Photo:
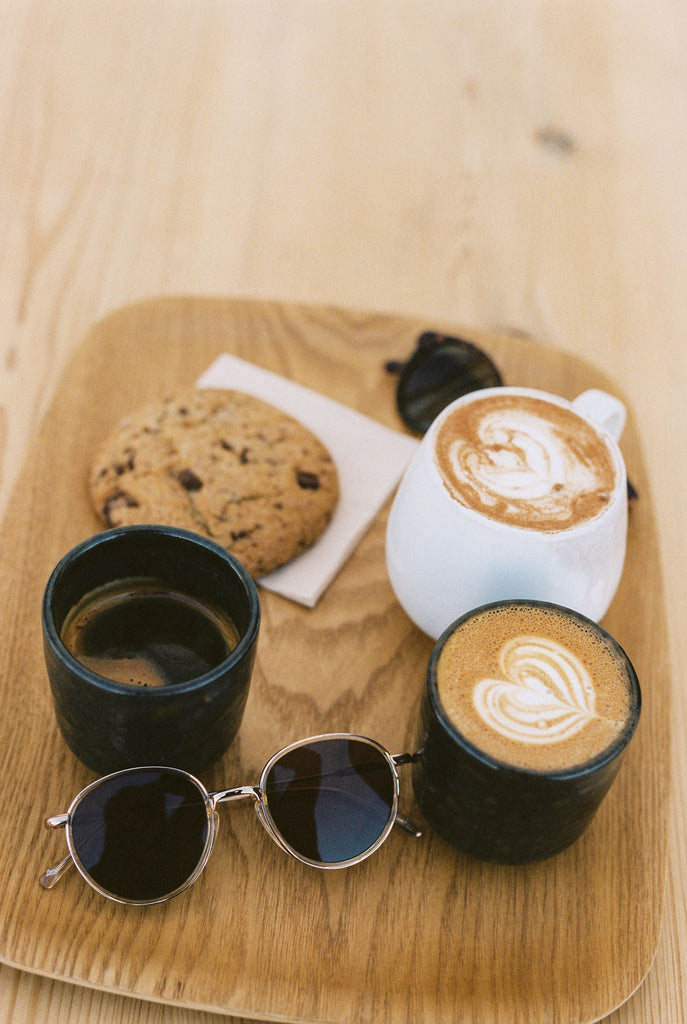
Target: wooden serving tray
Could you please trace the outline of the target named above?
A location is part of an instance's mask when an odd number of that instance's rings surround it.
[[[591,385],[619,390],[581,361],[522,337],[486,333],[398,317],[283,304],[198,298],[165,298],[128,306],[96,324],[74,356],[27,458],[0,534],[0,600],[4,625],[0,664],[0,859],[0,959],[13,966],[123,994],[248,1017],[347,1024],[450,1021],[457,1024],[528,1024],[533,1020],[577,1024],[603,1017],[632,994],[650,968],[658,941],[666,866],[666,817],[669,753],[669,681],[661,580],[653,515],[632,415],[622,441],[630,475],[642,496],[631,517],[626,575],[604,624],[626,648],[637,669],[644,695],[643,717],[617,782],[587,833],[570,850],[542,864],[515,868],[482,864],[460,854],[429,831],[418,841],[397,829],[377,854],[350,870],[325,872],[301,866],[273,845],[248,806],[220,807],[222,828],[208,867],[191,891],[163,906],[128,909],[100,898],[73,871],[50,893],[39,889],[38,875],[64,855],[64,836],[43,829],[45,815],[62,812],[92,776],[67,750],[56,728],[42,656],[39,600],[49,573],[64,551],[100,529],[87,500],[86,473],[92,448],[127,411],[193,382],[220,352],[233,352],[401,429],[384,360],[409,354],[420,331],[432,327],[465,334],[491,352],[508,383],[542,387],[570,398]],[[432,643],[413,626],[394,599],[384,563],[385,508],[319,603],[312,611],[262,590],[263,621],[255,676],[242,728],[230,752],[203,780],[212,788],[253,783],[269,755],[292,740],[318,732],[350,730],[374,736],[395,753],[412,747],[418,703]],[[402,811],[416,817],[409,772],[402,775]]]

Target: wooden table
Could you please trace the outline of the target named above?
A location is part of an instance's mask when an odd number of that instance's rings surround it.
[[[687,854],[684,840],[687,800],[687,711],[680,692],[678,668],[687,656],[687,638],[681,629],[687,549],[682,517],[687,498],[681,446],[687,438],[687,412],[681,386],[687,379],[685,139],[687,112],[686,10],[676,3],[580,0],[498,3],[327,0],[194,0],[90,2],[0,0],[1,271],[0,504],[5,508],[31,439],[72,351],[93,322],[124,303],[158,294],[242,295],[392,312],[526,335],[586,358],[620,383],[639,424],[660,539],[673,679],[673,797],[665,919],[655,965],[636,995],[606,1019],[613,1024],[679,1024],[687,1018]],[[7,1024],[88,1021],[92,1024],[214,1024],[226,1018],[91,991],[1,967],[0,1009]]]

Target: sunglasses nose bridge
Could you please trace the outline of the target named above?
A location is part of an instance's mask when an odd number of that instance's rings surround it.
[[[208,794],[213,812],[218,804],[235,800],[251,798],[259,802],[260,796],[260,791],[258,787],[250,786],[244,786],[215,792]]]

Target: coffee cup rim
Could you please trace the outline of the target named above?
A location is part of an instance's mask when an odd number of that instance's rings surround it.
[[[169,701],[180,695],[210,686],[236,664],[240,663],[257,640],[261,618],[261,605],[255,582],[243,565],[233,554],[214,541],[192,531],[177,527],[153,524],[135,524],[102,531],[78,543],[62,556],[51,572],[43,594],[41,610],[45,643],[49,643],[54,654],[85,682],[103,691],[118,695],[125,694],[138,701]],[[207,672],[181,683],[159,687],[136,687],[107,678],[86,667],[65,647],[55,622],[52,604],[55,592],[61,578],[73,561],[96,547],[117,542],[126,535],[142,535],[147,533],[159,537],[170,537],[202,548],[219,558],[233,570],[242,585],[248,601],[248,626],[240,636],[236,646],[227,657]]]
[[[576,610],[556,603],[532,599],[515,598],[494,601],[471,609],[451,622],[437,639],[431,652],[426,675],[426,690],[432,711],[444,729],[452,739],[485,766],[512,777],[550,779],[560,781],[579,779],[596,771],[620,756],[628,745],[637,727],[640,718],[642,702],[641,690],[636,670],[622,646],[603,626]],[[452,722],[439,697],[437,682],[437,664],[444,645],[453,632],[466,620],[493,609],[522,606],[547,609],[569,616],[599,633],[602,639],[610,644],[623,663],[630,683],[631,704],[627,721],[618,735],[606,749],[592,758],[567,768],[551,770],[520,767],[490,755],[465,736]]]
[[[619,447],[618,443],[605,426],[586,412],[574,405],[577,395],[572,399],[541,388],[536,388],[525,385],[504,385],[474,390],[458,397],[448,404],[436,417],[432,422],[425,436],[434,436],[443,421],[457,406],[471,403],[490,396],[507,394],[528,396],[540,399],[565,408],[587,422],[599,433],[610,442],[611,446]]]

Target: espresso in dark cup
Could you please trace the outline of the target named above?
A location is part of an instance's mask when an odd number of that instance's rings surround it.
[[[225,752],[239,730],[249,690],[260,624],[260,602],[253,579],[237,559],[225,549],[198,534],[166,526],[132,526],[106,531],[83,542],[65,555],[52,572],[44,594],[42,610],[45,657],[57,721],[67,745],[83,763],[100,775],[138,765],[171,765],[197,774]]]
[[[568,847],[586,829],[617,773],[639,718],[641,697],[635,670],[619,644],[601,627],[575,611],[545,602],[508,601],[477,608],[452,624],[437,642],[428,667],[427,687],[421,707],[418,745],[420,753],[413,775],[414,790],[424,814],[444,837],[466,852],[485,860],[513,863],[542,859]]]
[[[135,577],[106,584],[87,594],[69,612],[60,633],[63,644],[79,662],[94,672],[114,681],[135,686],[168,686],[186,682],[203,675],[224,661],[238,645],[239,633],[226,612],[159,579]]]

